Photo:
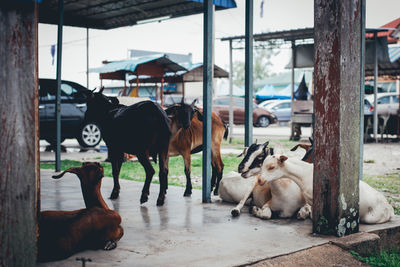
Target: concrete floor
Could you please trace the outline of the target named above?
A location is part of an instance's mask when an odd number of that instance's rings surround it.
[[[76,257],[90,258],[92,262],[86,263],[86,266],[231,266],[246,264],[281,255],[287,254],[327,243],[333,237],[323,237],[311,235],[311,221],[283,220],[274,220],[266,221],[250,216],[245,208],[239,218],[231,218],[230,211],[233,205],[221,202],[218,197],[213,197],[213,204],[201,204],[201,190],[194,190],[192,197],[187,198],[183,197],[184,188],[180,187],[169,186],[167,200],[163,207],[156,207],[159,185],[152,183],[149,201],[141,206],[139,200],[143,183],[121,180],[121,191],[119,199],[112,201],[108,199],[112,186],[112,178],[103,178],[102,193],[109,207],[118,211],[121,215],[124,234],[116,249],[111,251],[85,251],[59,262],[41,264],[37,266],[82,266],[76,261]],[[46,170],[41,170],[41,210],[72,210],[84,207],[78,178],[72,174],[68,174],[59,180],[50,179],[54,171]],[[385,224],[376,226],[362,226],[361,231],[374,230],[385,227]],[[399,225],[400,221],[396,219],[392,224]]]

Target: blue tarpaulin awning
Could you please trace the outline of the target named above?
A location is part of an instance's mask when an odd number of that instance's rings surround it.
[[[260,100],[275,99],[290,99],[291,97],[291,87],[288,86],[288,87],[282,90],[279,90],[279,91],[274,88],[274,86],[267,84],[261,90],[256,93],[256,99],[262,101]],[[297,87],[298,86],[295,86],[295,91]],[[289,88],[289,90],[290,91],[286,90]]]
[[[213,3],[214,5],[226,8],[236,8],[236,2],[232,0],[213,0]],[[205,1],[201,0],[188,0],[186,1],[198,2],[202,3]]]

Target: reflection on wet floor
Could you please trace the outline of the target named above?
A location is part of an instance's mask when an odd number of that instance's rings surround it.
[[[294,219],[288,220],[261,220],[248,214],[246,206],[238,218],[232,218],[230,212],[233,205],[222,202],[218,197],[212,196],[213,203],[202,204],[201,199],[201,190],[193,190],[192,197],[183,197],[184,187],[169,186],[165,204],[161,207],[156,206],[156,200],[158,195],[159,185],[151,183],[149,201],[140,205],[140,197],[143,183],[124,180],[120,180],[121,190],[119,199],[113,200],[104,197],[108,206],[121,214],[124,231],[124,236],[118,243],[117,249],[110,251],[84,251],[56,264],[58,267],[69,266],[74,266],[76,257],[91,258],[93,266],[225,266],[240,265],[279,255],[286,254],[328,242],[329,237],[316,237],[310,234],[312,228],[310,220],[300,221]],[[49,170],[41,170],[41,210],[73,210],[83,208],[84,204],[78,178],[72,174],[66,174],[64,179],[55,180],[50,177],[54,173]],[[109,196],[114,182],[111,178],[103,178],[101,191],[103,196]],[[39,266],[54,266],[55,263],[39,264]]]

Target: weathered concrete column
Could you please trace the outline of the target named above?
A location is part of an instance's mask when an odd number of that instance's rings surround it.
[[[315,83],[314,108],[315,112],[314,155],[313,231],[317,233],[330,234],[341,236],[358,232],[359,212],[358,203],[359,199],[360,121],[360,81],[361,7],[361,1],[355,0],[314,0],[314,29],[315,51],[314,79]]]
[[[29,1],[0,1],[0,8],[0,141],[0,266],[36,266],[36,218],[39,181],[38,101],[37,80],[38,73],[37,42],[38,31],[37,26],[37,4]]]

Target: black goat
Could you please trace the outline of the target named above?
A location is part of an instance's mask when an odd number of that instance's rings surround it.
[[[124,153],[135,154],[145,170],[146,174],[146,178],[140,201],[142,204],[148,200],[150,183],[155,172],[150,162],[149,155],[157,164],[157,155],[159,158],[159,170],[160,189],[157,201],[157,205],[163,205],[167,188],[168,164],[168,150],[171,134],[169,120],[164,110],[157,104],[151,101],[143,101],[130,106],[121,105],[116,98],[109,98],[102,94],[102,90],[98,93],[92,93],[88,96],[87,109],[85,115],[86,120],[98,123],[101,128],[103,138],[108,148],[108,152],[112,167],[112,171],[114,182],[114,187],[110,197],[112,199],[118,198],[120,189],[119,180],[119,175],[123,159]]]

